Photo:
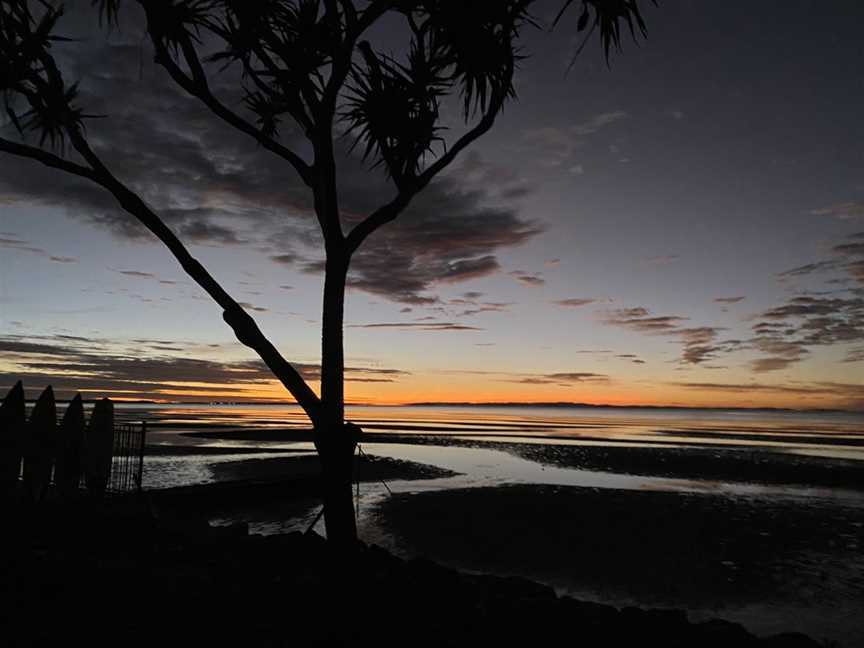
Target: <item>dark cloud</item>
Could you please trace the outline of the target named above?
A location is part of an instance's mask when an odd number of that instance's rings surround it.
[[[645,364],[645,361],[640,358],[634,354],[626,353],[624,354],[614,354],[616,358],[628,360],[635,364]]]
[[[849,263],[844,266],[845,270],[859,283],[864,284],[864,260],[856,261]]]
[[[864,347],[859,348],[850,349],[847,353],[843,361],[845,363],[864,362]]]
[[[67,349],[59,346],[35,342],[31,342],[16,338],[10,339],[10,336],[4,336],[4,338],[0,338],[0,350],[3,354],[16,355],[22,354],[33,355],[77,355],[77,351],[71,348]]]
[[[46,258],[50,261],[58,263],[77,263],[78,259],[72,257],[62,256],[52,254],[41,248],[33,245],[28,241],[19,238],[13,234],[5,233],[0,233],[0,248],[4,248],[34,254]]]
[[[546,283],[541,273],[531,273],[521,270],[517,270],[509,273],[515,280],[523,285],[531,287],[537,287],[542,286]]]
[[[542,230],[539,224],[521,219],[512,209],[485,206],[487,195],[481,191],[460,189],[451,178],[443,178],[428,187],[396,222],[378,231],[354,257],[349,277],[351,287],[407,304],[424,305],[436,303],[438,298],[428,293],[438,284],[456,283],[490,275],[500,270],[500,264],[495,254],[499,250],[524,243]]]
[[[184,220],[177,228],[179,234],[182,239],[190,243],[228,245],[238,245],[247,242],[238,235],[238,233],[228,227],[202,220]]]
[[[393,323],[381,323],[359,324],[349,325],[349,328],[378,329],[393,329],[408,330],[431,331],[480,331],[485,330],[478,327],[449,322],[439,322],[429,323],[419,322],[403,323],[395,322]]]
[[[513,305],[511,302],[501,302],[479,301],[475,298],[468,298],[464,297],[450,299],[445,302],[448,309],[452,309],[454,317],[464,317],[471,316],[483,313],[498,312],[498,313],[507,311],[509,307]],[[465,293],[465,295],[482,295],[482,293]]]
[[[785,271],[778,273],[776,277],[783,279],[783,278],[803,276],[823,271],[836,269],[839,265],[836,261],[819,261],[821,262],[810,263]]]
[[[126,276],[141,278],[146,278],[155,279],[156,277],[154,274],[147,272],[131,270],[115,270],[113,271]]]
[[[733,297],[722,297],[714,298],[712,301],[716,303],[727,304],[733,304],[738,303],[746,299],[746,296],[737,296]]]
[[[846,240],[851,242],[837,244],[831,248],[832,258],[810,263],[778,274],[777,276],[782,279],[805,276],[811,274],[824,271],[845,270],[854,281],[864,284],[864,243],[861,242],[864,237],[864,231],[846,236]],[[835,278],[834,283],[838,283]]]
[[[107,115],[88,124],[88,134],[95,149],[116,175],[133,186],[181,237],[192,243],[236,243],[244,238],[239,231],[256,232],[258,224],[275,220],[278,214],[308,212],[310,201],[298,182],[285,179],[291,174],[274,158],[210,116],[203,107],[177,89],[164,72],[153,64],[148,42],[131,36],[141,29],[116,30],[109,39],[89,21],[81,26],[81,40],[55,47],[68,78],[80,79],[81,101],[87,112]],[[9,201],[42,203],[66,209],[73,216],[96,224],[128,239],[150,239],[144,229],[117,206],[108,192],[83,180],[30,163],[3,156],[0,188]],[[228,72],[221,90],[228,90],[231,105],[238,105],[239,87]]]
[[[579,307],[595,303],[598,300],[591,298],[566,298],[568,299],[557,300],[550,302],[556,305],[564,307],[570,307],[572,308]]]
[[[500,271],[500,264],[495,253],[502,249],[524,243],[543,230],[539,224],[522,219],[509,208],[489,207],[485,203],[489,195],[482,191],[464,189],[450,177],[436,180],[420,194],[396,221],[376,232],[354,256],[348,278],[348,285],[352,288],[411,305],[432,305],[440,302],[440,297],[429,293],[438,285],[456,283],[487,276]],[[318,274],[324,271],[324,260],[293,251],[270,257],[276,262],[294,266],[304,273]]]
[[[800,360],[800,355],[792,358],[776,357],[771,357],[759,358],[752,361],[751,365],[752,371],[759,373],[780,370],[784,369],[797,362]]]
[[[750,342],[753,347],[768,355],[753,362],[753,370],[760,372],[783,369],[805,358],[812,347],[849,344],[864,340],[864,296],[859,289],[847,287],[856,282],[864,284],[864,247],[860,242],[863,232],[846,236],[846,242],[836,244],[831,248],[832,258],[801,266],[780,274],[781,278],[798,277],[828,270],[843,270],[849,275],[845,280],[831,280],[832,285],[842,286],[839,290],[817,293],[806,291],[788,299],[784,303],[757,314],[758,321],[751,327],[756,336]]]
[[[813,210],[810,213],[821,216],[827,216],[843,220],[851,220],[864,218],[864,202],[859,202],[851,201]]]
[[[688,364],[701,364],[708,360],[715,358],[719,353],[737,350],[741,344],[736,340],[716,341],[719,333],[724,329],[715,327],[698,327],[696,328],[682,328],[673,333],[683,343],[682,360]]]
[[[653,265],[666,265],[677,261],[681,258],[677,255],[663,255],[661,256],[656,256],[646,259],[646,263]]]
[[[508,379],[507,382],[515,382],[520,384],[539,385],[547,385],[552,384],[565,387],[580,383],[604,383],[609,381],[609,376],[602,374],[587,372],[562,372],[554,373],[526,376],[519,378]]]
[[[837,245],[832,248],[832,251],[836,253],[848,256],[860,256],[864,257],[864,242],[852,242],[854,243],[849,243]],[[859,234],[854,238],[860,238]]]
[[[197,102],[184,94],[152,60],[149,42],[140,39],[140,25],[133,6],[128,13],[128,30],[116,30],[109,39],[96,27],[89,11],[86,18],[73,12],[66,24],[74,24],[82,39],[56,47],[69,79],[81,79],[81,102],[88,112],[108,116],[88,123],[88,137],[110,168],[151,204],[181,239],[189,243],[252,246],[279,263],[296,265],[301,272],[316,273],[322,271],[320,237],[312,210],[312,196],[286,163],[219,121]],[[487,276],[500,270],[497,251],[525,242],[543,229],[538,224],[522,218],[501,197],[524,195],[533,190],[515,169],[469,152],[451,171],[428,186],[396,221],[373,235],[355,256],[349,278],[351,287],[401,302],[420,305],[436,303],[435,286]],[[64,207],[72,216],[97,224],[124,238],[150,240],[148,233],[117,207],[106,191],[81,180],[3,155],[0,161],[0,190],[7,200]],[[347,228],[392,198],[395,189],[381,173],[367,169],[361,160],[346,153],[349,140],[338,141],[340,201]],[[233,69],[214,77],[216,93],[228,104],[242,110],[241,82]],[[308,155],[298,134],[284,128],[280,134],[282,142]]]
[[[267,367],[259,360],[224,362],[163,353],[189,350],[183,346],[144,338],[130,340],[136,345],[133,350],[120,341],[94,340],[72,336],[45,336],[34,338],[19,336],[0,336],[0,350],[9,366],[0,373],[0,386],[8,387],[20,378],[30,388],[52,384],[60,396],[65,398],[78,391],[94,392],[141,398],[161,398],[168,393],[180,392],[190,399],[202,393],[221,390],[227,385],[236,390],[253,389],[273,383],[275,379]],[[392,382],[408,373],[397,369],[348,365],[346,369],[346,380],[350,382]],[[305,379],[315,381],[320,379],[320,365],[299,363],[294,365]]]
[[[862,300],[851,300],[839,298],[830,299],[805,296],[791,298],[786,304],[771,309],[762,313],[760,317],[772,320],[779,320],[794,317],[805,317],[817,315],[831,315],[854,305],[860,306]]]
[[[676,338],[682,344],[681,361],[685,364],[701,364],[719,354],[741,349],[742,343],[737,340],[718,341],[718,334],[725,329],[717,327],[685,327],[681,325],[690,318],[674,315],[653,316],[644,306],[607,311],[602,320],[604,324],[618,327],[645,334]]]
[[[268,312],[268,308],[256,306],[248,302],[238,302],[240,306],[248,310],[256,312]]]
[[[651,316],[648,310],[642,307],[635,308],[616,309],[609,312],[603,321],[605,324],[619,327],[642,333],[666,333],[677,331],[680,324],[689,318],[674,315],[668,316]]]
[[[761,313],[759,317],[768,321],[760,321],[751,327],[757,336],[750,341],[754,347],[770,357],[755,360],[753,367],[755,371],[770,371],[784,368],[805,358],[811,347],[852,343],[864,340],[864,297],[826,298],[799,296],[791,299],[785,304]]]
[[[291,253],[283,253],[285,254],[271,255],[270,258],[271,260],[277,263],[287,265],[292,265],[302,260],[298,255]]]
[[[806,396],[822,396],[829,397],[840,396],[849,399],[864,399],[864,385],[849,383],[823,382],[816,382],[804,384],[771,384],[751,382],[747,383],[682,382],[668,383],[683,388],[734,393],[766,392]]]

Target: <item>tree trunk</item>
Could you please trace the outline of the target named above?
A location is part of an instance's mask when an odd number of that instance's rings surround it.
[[[351,546],[358,540],[351,487],[356,439],[353,426],[346,426],[344,419],[344,372],[343,323],[345,288],[348,262],[345,253],[328,250],[325,272],[325,281],[322,317],[321,402],[321,411],[315,432],[315,444],[321,461],[325,524],[328,540],[337,545]]]

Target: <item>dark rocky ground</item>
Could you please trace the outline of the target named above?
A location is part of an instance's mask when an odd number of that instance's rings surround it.
[[[803,636],[789,635],[758,639],[737,625],[721,621],[689,623],[683,612],[615,608],[557,596],[552,589],[527,580],[463,574],[425,560],[404,561],[379,548],[361,545],[349,556],[335,554],[320,537],[297,534],[264,537],[248,535],[243,527],[213,529],[190,520],[154,518],[145,502],[94,504],[83,502],[51,503],[35,508],[5,505],[0,558],[0,644],[5,646],[94,645],[141,646],[172,645],[230,646],[538,646],[565,643],[578,646],[750,647],[801,648],[819,645]]]

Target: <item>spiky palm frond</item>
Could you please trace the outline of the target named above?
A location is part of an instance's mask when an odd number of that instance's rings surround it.
[[[599,30],[601,46],[608,63],[613,46],[616,51],[622,50],[622,34],[625,27],[634,41],[641,37],[647,36],[647,27],[640,8],[639,0],[581,0],[582,10],[576,24],[577,32],[583,32],[588,28],[588,32],[575,53],[571,64],[585,47],[594,31]],[[577,0],[566,0],[552,25],[557,25]],[[650,0],[651,4],[657,5],[657,0]]]
[[[355,66],[352,71],[346,108],[341,116],[348,125],[347,134],[354,137],[353,149],[362,144],[364,160],[375,159],[373,166],[385,165],[389,175],[399,182],[417,173],[425,156],[432,151],[435,143],[441,141],[439,121],[440,100],[446,93],[447,81],[441,61],[430,55],[428,50],[414,46],[405,65],[374,51],[367,43],[361,43],[365,64]]]
[[[278,125],[280,115],[288,114],[299,122],[309,124],[311,107],[320,97],[326,84],[325,72],[332,63],[334,54],[342,44],[344,34],[325,19],[320,0],[261,0],[253,4],[245,0],[220,0],[216,18],[207,28],[222,41],[224,48],[207,58],[207,62],[222,62],[224,67],[236,62],[242,63],[244,77],[251,86],[255,98],[245,103],[256,115],[261,123]]]
[[[251,3],[246,0],[221,0],[220,15],[211,29],[225,42],[225,48],[209,58],[214,61],[240,61],[264,69],[267,64],[272,64],[267,71],[273,78],[274,72],[271,66],[276,65],[286,73],[274,82],[284,83],[289,80],[297,81],[302,77],[308,77],[330,63],[335,48],[340,42],[340,35],[323,19],[319,0],[298,0],[292,3],[281,0],[263,0],[258,3]]]
[[[492,97],[514,97],[513,72],[520,55],[515,44],[520,29],[531,20],[528,10],[533,0],[508,0],[496,2],[485,0],[434,0],[422,3],[418,9],[428,21],[430,34],[436,48],[451,67],[452,78],[462,99],[464,116],[466,120],[475,112],[485,112]]]
[[[256,120],[259,127],[263,133],[269,137],[276,137],[280,120],[280,115],[286,111],[280,108],[273,100],[262,93],[258,91],[247,91],[243,101],[249,111],[256,115]]]
[[[213,20],[214,12],[220,3],[216,0],[149,0],[144,4],[148,17],[148,24],[152,29],[156,38],[162,39],[163,43],[176,53],[183,42],[199,42],[201,30],[210,27]]]
[[[56,7],[46,2],[31,3],[26,0],[1,0],[0,5],[0,90],[6,114],[20,134],[34,132],[38,134],[41,146],[47,142],[53,148],[62,148],[67,128],[79,126],[87,116],[75,103],[77,96],[77,85],[65,86],[50,54],[51,44],[63,38],[54,33],[57,22],[63,14],[62,7]],[[31,4],[41,7],[41,13],[34,13]]]

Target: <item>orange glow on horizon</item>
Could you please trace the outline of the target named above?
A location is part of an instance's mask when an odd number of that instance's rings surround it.
[[[590,405],[669,407],[748,408],[787,408],[791,409],[854,408],[856,404],[847,402],[839,395],[827,393],[799,394],[784,393],[783,388],[772,389],[730,391],[688,388],[666,384],[646,385],[597,384],[569,387],[538,385],[479,383],[468,380],[463,376],[436,376],[417,376],[404,383],[346,383],[346,404],[353,405],[396,406],[417,403],[469,403],[484,404],[507,403],[582,403]],[[111,396],[119,400],[147,399],[159,402],[206,401],[252,402],[257,401],[295,403],[280,382],[275,381],[253,386],[191,384],[160,389],[154,394],[137,396],[123,395]],[[318,391],[318,383],[312,383],[313,390]]]

